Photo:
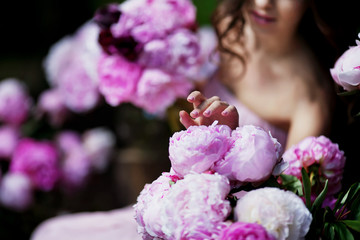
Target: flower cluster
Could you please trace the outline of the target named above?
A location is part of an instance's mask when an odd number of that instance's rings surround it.
[[[176,133],[170,138],[169,155],[171,163],[170,173],[165,173],[152,183],[147,184],[139,196],[135,209],[139,233],[146,239],[244,239],[248,236],[252,236],[256,239],[297,239],[305,236],[309,229],[312,217],[301,198],[292,192],[272,187],[257,187],[274,176],[275,170],[284,166],[280,157],[281,147],[277,140],[261,128],[250,125],[241,126],[234,130],[224,125],[217,125],[215,121],[212,126],[192,126],[187,129]],[[255,189],[251,191],[240,191],[242,187],[250,185]]]
[[[68,130],[60,130],[55,133],[54,137],[48,138],[36,138],[26,133],[26,124],[31,120],[34,112],[30,111],[37,109],[28,92],[26,87],[19,79],[3,79],[0,84],[0,97],[5,101],[1,101],[4,105],[0,110],[1,121],[0,128],[0,138],[1,142],[0,151],[0,170],[4,171],[0,180],[0,204],[15,210],[24,210],[30,206],[33,200],[33,191],[40,191],[48,192],[53,190],[57,187],[65,191],[71,191],[79,188],[85,185],[86,181],[92,172],[98,172],[104,170],[111,156],[110,155],[115,145],[115,136],[107,128],[97,127],[92,129],[88,129],[82,133]]]
[[[125,1],[121,4],[111,4],[98,10],[93,19],[100,26],[99,41],[103,51],[98,64],[99,89],[109,104],[115,106],[125,102],[130,102],[152,114],[161,114],[178,98],[185,97],[194,87],[194,82],[207,77],[215,71],[215,65],[210,64],[208,56],[215,45],[215,34],[207,29],[197,29],[196,20],[196,9],[190,0],[164,0],[158,1],[133,0]]]

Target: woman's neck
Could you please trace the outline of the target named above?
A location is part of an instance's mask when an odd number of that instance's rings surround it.
[[[304,47],[304,43],[299,37],[292,33],[288,33],[280,36],[278,35],[262,34],[256,33],[247,23],[244,28],[244,33],[245,45],[246,51],[252,54],[250,55],[256,54],[260,54],[261,57],[270,57],[274,59],[280,59],[286,57],[291,54],[298,49]]]

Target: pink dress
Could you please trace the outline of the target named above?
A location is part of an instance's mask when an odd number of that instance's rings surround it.
[[[87,240],[116,240],[120,239],[125,240],[133,240],[142,239],[137,232],[137,224],[134,218],[134,209],[130,206],[125,208],[110,211],[98,212],[79,213],[60,216],[52,218],[42,223],[34,232],[30,240],[62,240],[66,239]],[[218,81],[212,80],[211,84],[208,84],[204,92],[207,97],[218,96],[223,100],[236,107],[240,115],[239,125],[251,124],[259,126],[271,132],[272,136],[277,138],[280,143],[285,146],[287,134],[286,132],[270,124],[262,119],[252,112],[244,105],[240,102]]]
[[[280,142],[283,147],[285,147],[287,138],[287,132],[269,123],[261,118],[244,105],[220,82],[214,78],[210,82],[210,84],[207,84],[202,93],[207,97],[217,96],[221,98],[222,101],[225,101],[231,105],[233,105],[236,107],[239,114],[239,126],[245,125],[249,125],[249,124],[261,127],[265,130],[271,133],[272,136],[276,138]]]

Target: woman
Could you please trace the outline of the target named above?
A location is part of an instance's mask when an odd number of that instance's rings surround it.
[[[255,0],[251,1],[225,0],[220,4],[213,17],[213,23],[219,36],[220,64],[218,73],[202,90],[204,95],[197,91],[189,94],[188,101],[194,105],[194,110],[189,114],[184,111],[180,111],[180,121],[185,127],[201,124],[211,124],[213,120],[218,120],[222,123],[227,124],[233,128],[237,126],[237,117],[240,124],[250,124],[259,125],[268,130],[281,142],[285,149],[298,142],[308,136],[329,135],[335,100],[334,84],[329,72],[343,46],[337,46],[335,32],[325,25],[324,21],[316,11],[318,1],[306,0]],[[208,99],[204,96],[217,96]],[[235,108],[239,111],[237,115]]]

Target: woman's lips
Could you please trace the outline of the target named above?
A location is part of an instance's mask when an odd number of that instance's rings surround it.
[[[267,15],[262,14],[256,11],[252,11],[251,14],[252,17],[257,23],[262,24],[269,24],[275,22],[275,18]]]

